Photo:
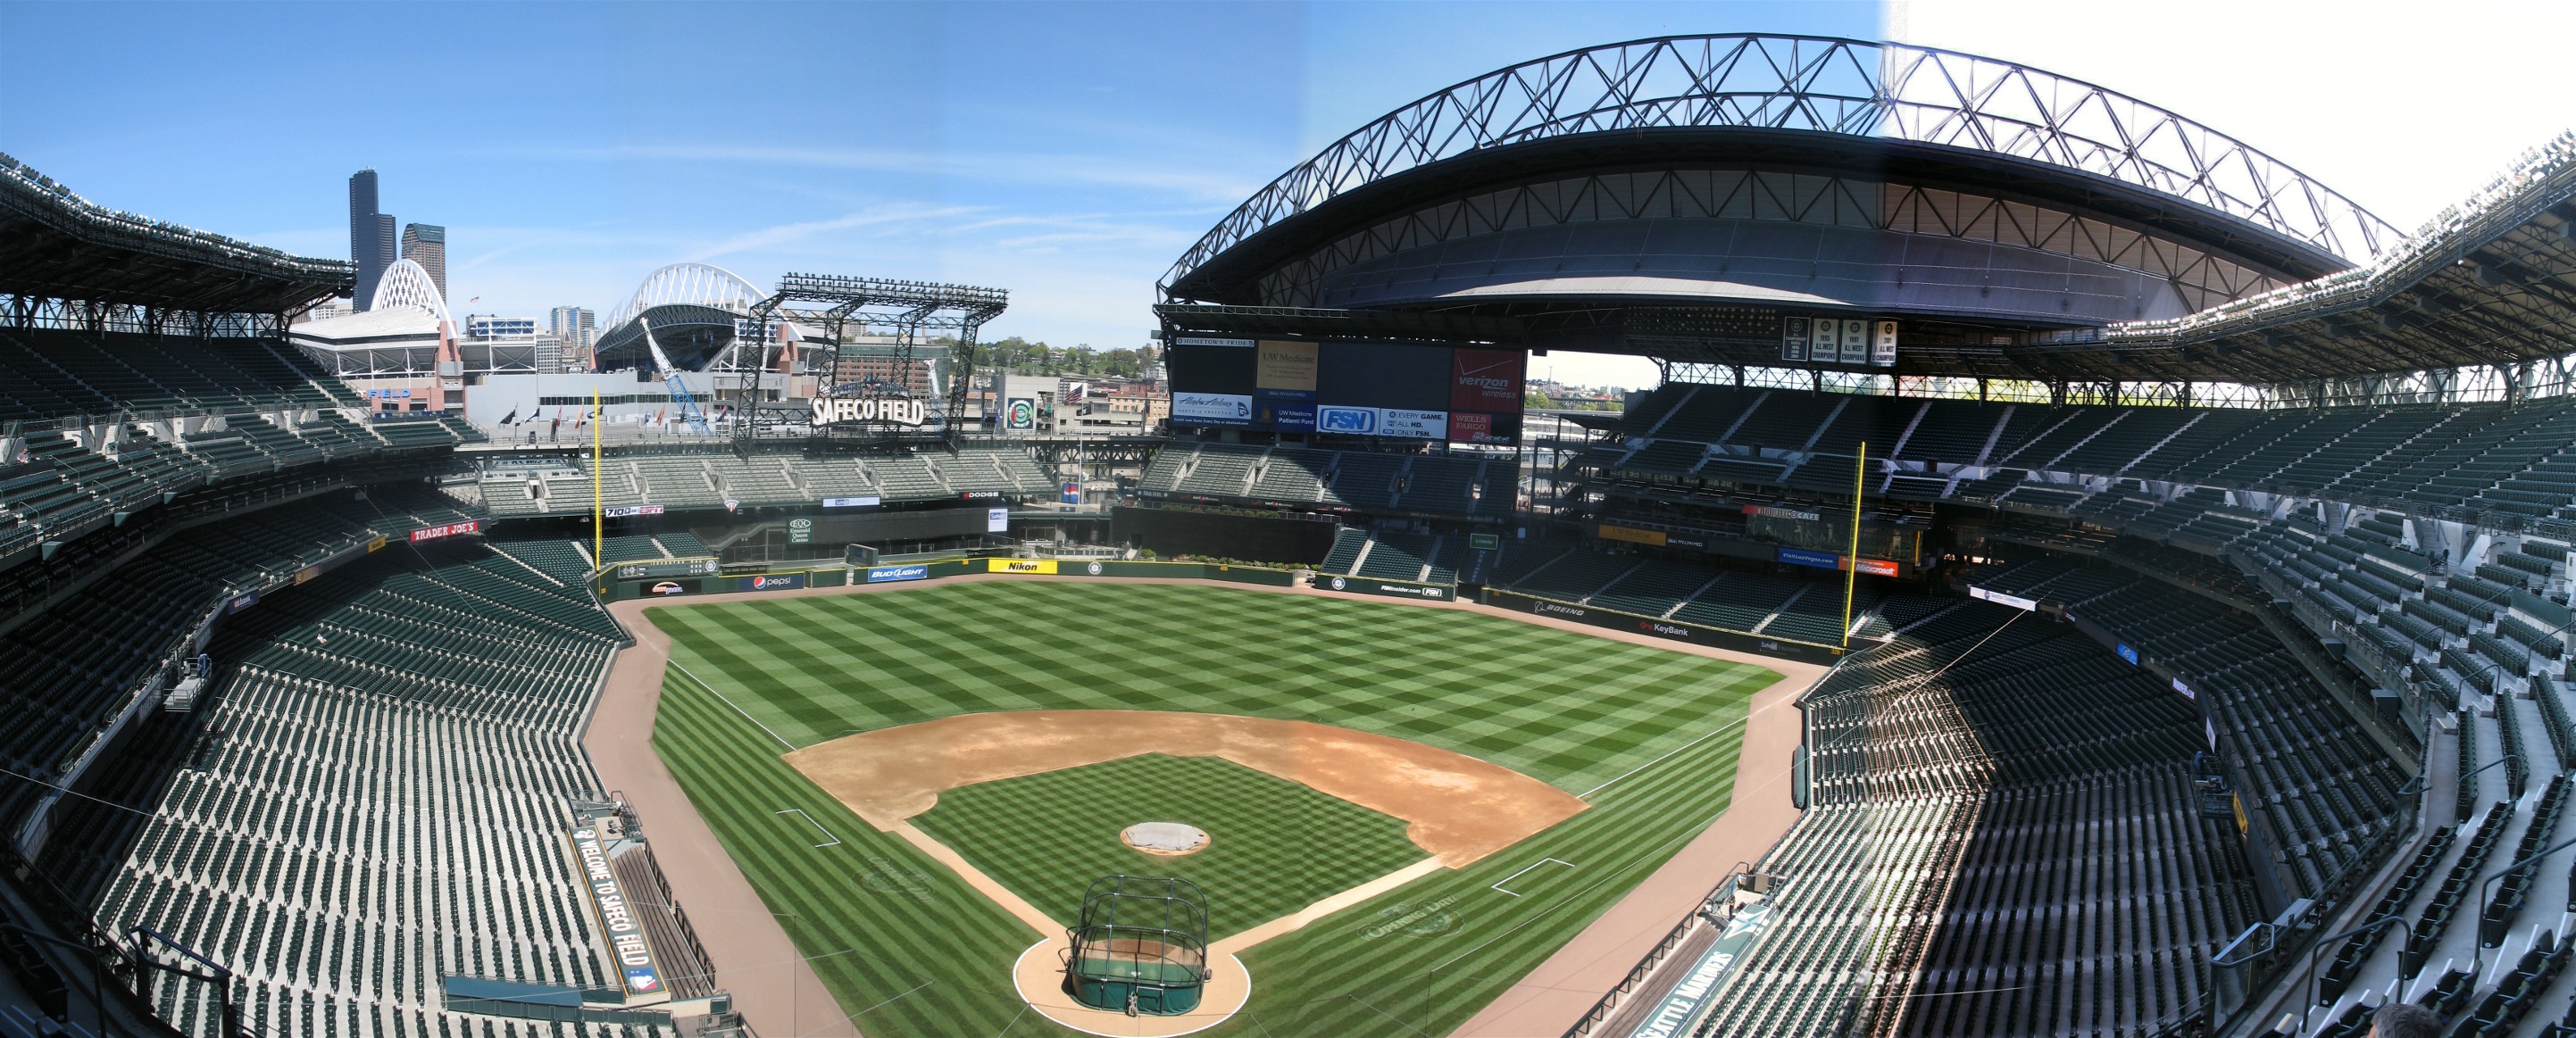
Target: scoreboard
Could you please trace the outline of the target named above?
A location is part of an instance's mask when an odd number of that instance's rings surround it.
[[[1175,337],[1167,353],[1172,398],[1171,421],[1175,426],[1226,427],[1265,431],[1434,440],[1481,444],[1517,444],[1521,426],[1526,354],[1518,350],[1423,345],[1247,338]]]

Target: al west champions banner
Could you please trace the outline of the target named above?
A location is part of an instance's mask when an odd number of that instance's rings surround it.
[[[1175,336],[1167,355],[1175,426],[1226,427],[1359,438],[1391,438],[1508,445],[1518,443],[1525,386],[1526,353],[1516,350],[1400,344]]]

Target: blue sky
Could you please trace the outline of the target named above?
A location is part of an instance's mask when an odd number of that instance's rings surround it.
[[[345,257],[345,176],[364,165],[381,171],[384,207],[400,219],[448,226],[451,300],[459,311],[536,314],[559,302],[612,310],[651,269],[679,260],[712,261],[764,285],[788,270],[958,281],[1010,288],[1015,305],[990,331],[1111,348],[1143,342],[1154,281],[1180,252],[1245,195],[1343,133],[1432,90],[1505,65],[1585,45],[1677,32],[1779,31],[1904,38],[2030,62],[2168,104],[2284,156],[2408,228],[2568,121],[2545,62],[2498,63],[2477,40],[2530,35],[2532,19],[2566,18],[2545,6],[2446,5],[2439,20],[2317,19],[2288,8],[2181,0],[2104,5],[1918,0],[1903,3],[1493,4],[1380,3],[984,4],[0,4],[0,148],[99,202],[307,254]],[[2523,75],[2543,77],[2522,104],[2462,104],[2455,83],[2511,86]],[[2369,146],[2395,124],[2431,142],[2397,160]],[[1634,383],[1652,369],[1568,360],[1561,367]],[[2323,33],[2330,46],[2283,49],[2284,36]]]

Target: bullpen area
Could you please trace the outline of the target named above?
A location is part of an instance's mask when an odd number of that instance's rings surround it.
[[[1452,610],[1196,585],[990,580],[869,593],[655,608],[652,620],[673,638],[653,743],[699,812],[858,1028],[871,1035],[1449,1033],[1539,964],[1727,808],[1749,699],[1779,675],[1753,666]],[[1050,971],[1086,884],[1108,873],[1188,878],[1205,892],[1210,929],[1211,1003],[1191,1014],[1160,1019],[1062,1007],[1021,991]]]

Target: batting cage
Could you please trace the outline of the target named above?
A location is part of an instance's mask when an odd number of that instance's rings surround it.
[[[1070,948],[1066,973],[1068,990],[1079,1003],[1096,1008],[1137,1014],[1168,1015],[1184,1013],[1198,1006],[1209,972],[1206,965],[1207,910],[1204,896],[1196,885],[1184,879],[1110,875],[1094,881],[1086,891],[1076,927],[1069,931]]]

